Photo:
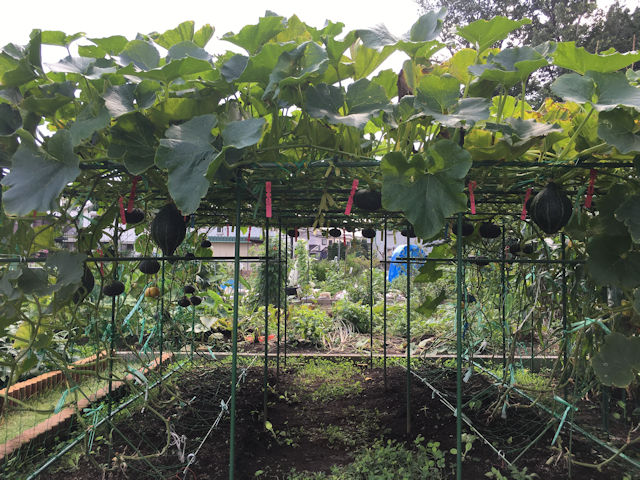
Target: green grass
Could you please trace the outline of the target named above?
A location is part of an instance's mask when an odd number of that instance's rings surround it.
[[[15,405],[4,412],[0,421],[0,428],[1,433],[0,442],[4,442],[17,436],[47,419],[52,415],[64,392],[68,388],[64,383],[59,386],[44,392],[23,402],[24,406]],[[70,406],[75,403],[76,397],[80,399],[90,395],[108,384],[107,380],[98,378],[94,376],[85,376],[76,390],[67,394],[63,408]],[[122,377],[126,370],[126,365],[117,361],[114,365],[114,377],[118,378]],[[107,372],[101,372],[101,376],[105,376]]]
[[[302,392],[306,395],[310,394],[312,402],[327,402],[338,398],[360,394],[363,389],[361,381],[358,378],[362,379],[362,373],[351,361],[342,361],[338,362],[324,359],[313,359],[300,366],[297,371],[297,381],[301,387]]]

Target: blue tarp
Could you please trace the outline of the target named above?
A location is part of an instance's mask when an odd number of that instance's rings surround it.
[[[416,274],[417,271],[425,262],[419,260],[427,257],[427,253],[420,247],[416,245],[410,245],[410,252],[412,275]],[[396,263],[392,263],[389,268],[388,277],[389,283],[399,276],[408,274],[406,264]],[[396,247],[392,254],[391,261],[406,260],[407,256],[407,245],[402,245],[397,247]]]

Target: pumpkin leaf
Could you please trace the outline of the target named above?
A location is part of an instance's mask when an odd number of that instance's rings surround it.
[[[598,121],[598,136],[607,143],[614,146],[621,153],[626,154],[632,152],[640,152],[640,135],[635,134],[635,122],[633,116],[624,110],[618,108],[608,112],[604,111],[599,114]]]
[[[11,170],[4,178],[0,184],[9,188],[3,193],[3,205],[7,214],[25,215],[33,211],[40,211],[55,210],[58,197],[66,185],[74,180],[80,174],[79,159],[73,152],[73,145],[70,132],[66,130],[60,130],[47,142],[48,152],[22,144],[13,156]]]
[[[479,54],[497,42],[505,39],[509,33],[526,24],[531,24],[531,20],[527,19],[516,21],[503,16],[497,16],[489,20],[480,19],[464,27],[458,28],[457,33],[463,38],[476,47]]]
[[[213,137],[211,131],[217,123],[217,117],[212,114],[195,117],[183,124],[171,126],[165,133],[165,138],[161,139],[155,158],[155,162],[157,166],[168,170],[168,187],[170,195],[183,215],[188,215],[196,211],[202,198],[206,195],[209,187],[209,181],[204,177],[210,165],[219,152],[212,146]]]
[[[635,244],[640,243],[640,195],[635,195],[630,197],[616,209],[615,214],[616,221],[617,220],[624,223],[627,227],[632,240]]]
[[[635,374],[640,368],[640,337],[629,337],[617,332],[613,332],[606,336],[604,344],[601,346],[600,351],[593,356],[592,363],[593,368],[596,375],[603,385],[625,388],[635,379]]]
[[[383,175],[382,198],[383,206],[390,211],[402,211],[407,219],[411,222],[417,235],[422,238],[429,239],[441,232],[447,217],[466,209],[467,199],[463,192],[464,186],[463,180],[471,165],[471,155],[450,140],[439,140],[427,150],[428,171],[421,171],[420,162],[409,162],[399,151],[384,156],[381,163]]]
[[[640,60],[640,53],[629,52],[627,53],[619,53],[613,49],[608,50],[599,54],[593,54],[586,51],[584,47],[576,47],[575,42],[557,42],[555,50],[551,55],[556,66],[584,74],[588,71],[592,71],[604,73],[616,72]]]

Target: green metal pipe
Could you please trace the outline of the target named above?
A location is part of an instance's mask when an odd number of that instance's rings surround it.
[[[506,248],[505,229],[503,223],[501,230],[501,252],[502,260],[500,264],[500,277],[501,281],[500,298],[500,311],[501,319],[502,341],[502,356],[503,380],[506,379],[507,366],[506,365],[506,289],[506,267],[505,263],[506,259]]]
[[[373,305],[374,301],[373,292],[373,243],[374,239],[372,238],[370,241],[370,251],[369,280],[370,308],[370,368],[373,369]]]
[[[406,362],[407,367],[406,390],[406,433],[408,437],[411,432],[411,360],[411,328],[410,320],[411,286],[411,281],[410,238],[409,232],[407,232],[407,242],[406,246],[407,250],[406,254],[407,280],[406,314],[406,324],[407,330],[406,341],[407,345]]]
[[[195,305],[192,305],[192,322],[191,339],[190,356],[190,360],[193,361],[194,350],[195,332]]]
[[[562,322],[563,330],[562,337],[563,341],[562,345],[563,361],[563,378],[566,374],[568,355],[567,317],[567,292],[566,269],[565,265],[563,263],[561,271],[561,288]],[[561,259],[562,261],[566,260],[566,238],[563,231],[561,234]],[[566,400],[568,397],[568,384],[565,384],[564,391],[564,396]]]
[[[456,251],[457,255],[456,282],[456,480],[462,480],[462,305],[463,293],[462,289],[463,279],[463,265],[462,261],[463,247],[463,237],[462,233],[463,219],[462,214],[458,213],[457,224]]]
[[[229,480],[233,480],[235,473],[235,440],[236,406],[237,361],[238,327],[239,293],[240,271],[240,234],[241,208],[241,191],[239,187],[236,190],[236,207],[235,243],[234,282],[233,320],[232,329],[232,351],[231,380],[230,422],[229,457]],[[240,179],[238,176],[238,183]]]
[[[287,362],[287,336],[288,314],[288,296],[285,291],[284,308],[284,335],[283,350],[284,358],[283,360],[285,367]],[[285,232],[285,273],[285,284],[288,285],[288,262],[289,254],[288,239],[287,232]],[[292,239],[292,256],[293,254],[293,237]]]
[[[281,245],[282,247],[282,224],[279,218],[278,235],[278,279],[277,312],[277,332],[276,355],[276,382],[279,382],[280,360],[280,348],[281,334],[280,330],[281,308],[282,280]]]
[[[386,266],[387,254],[387,220],[385,217],[384,226],[384,248],[383,281],[383,367],[384,387],[386,391],[388,387],[387,370],[387,297],[387,270]]]
[[[269,274],[269,221],[268,217],[265,221],[265,262],[264,266],[265,270],[265,308],[264,331],[264,367],[263,390],[263,411],[264,421],[267,422],[267,416],[268,390],[267,386],[268,380],[268,341],[269,329],[268,330],[270,294]]]
[[[165,260],[162,260],[161,265],[161,300],[160,313],[158,322],[159,342],[159,354],[160,358],[159,371],[161,374],[163,366],[162,358],[163,354],[163,331],[164,309],[165,280]]]

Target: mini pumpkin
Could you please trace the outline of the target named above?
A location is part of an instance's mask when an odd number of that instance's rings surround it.
[[[560,187],[555,182],[549,182],[545,188],[535,196],[530,205],[530,214],[532,219],[545,233],[550,234],[556,233],[569,222],[573,209],[571,201]]]

